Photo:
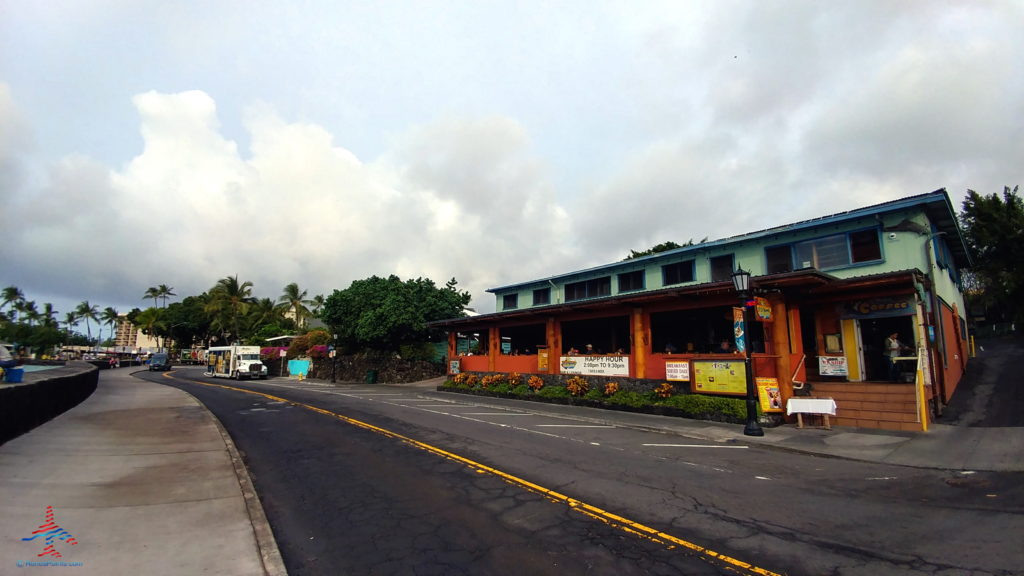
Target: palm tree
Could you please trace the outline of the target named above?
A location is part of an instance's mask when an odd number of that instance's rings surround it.
[[[163,307],[166,308],[167,303],[167,299],[171,296],[177,296],[173,291],[174,287],[170,287],[165,284],[160,284],[156,289],[156,297],[163,300]]]
[[[107,306],[100,315],[100,319],[102,323],[108,326],[110,330],[110,334],[108,339],[112,340],[114,335],[114,326],[117,324],[119,315],[115,308]]]
[[[283,293],[279,300],[281,306],[290,311],[298,327],[301,328],[305,323],[305,318],[313,315],[306,305],[313,305],[314,301],[306,299],[307,291],[300,289],[297,283],[291,283],[284,287]]]
[[[239,283],[237,276],[222,278],[210,291],[210,300],[207,306],[207,312],[214,316],[223,333],[225,328],[230,326],[232,339],[240,339],[239,318],[244,315],[252,301],[251,291],[253,286],[252,282],[247,281]]]
[[[41,316],[37,308],[35,301],[21,301],[19,310],[22,316],[24,316],[27,321],[29,326],[33,326],[36,321],[40,320]]]
[[[3,288],[1,298],[0,309],[4,308],[10,305],[11,309],[8,313],[8,315],[13,322],[15,318],[14,314],[18,308],[18,304],[24,301],[24,295],[21,290],[12,285],[7,287]]]
[[[55,317],[57,313],[53,308],[52,303],[44,303],[43,310],[40,314],[41,321],[43,326],[51,327],[55,325],[56,321]]]
[[[85,320],[87,327],[87,335],[91,344],[92,341],[89,320],[98,321],[99,312],[98,307],[94,305],[90,305],[88,301],[83,301],[77,306],[75,311],[80,319]]]
[[[154,307],[158,307],[158,300],[161,295],[157,287],[149,287],[143,295],[142,299],[147,299],[152,298],[154,302]]]
[[[321,294],[317,294],[313,299],[313,308],[312,312],[314,317],[318,317],[325,304],[325,297]]]
[[[150,307],[136,315],[133,322],[144,334],[157,338],[157,331],[162,328],[161,317],[164,310],[154,307]]]
[[[73,327],[78,326],[79,317],[76,312],[66,312],[65,315],[64,323],[69,334],[72,332]]]

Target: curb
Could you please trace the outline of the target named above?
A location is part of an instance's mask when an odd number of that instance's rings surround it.
[[[263,573],[267,576],[287,576],[287,571],[268,520],[266,516],[262,505],[243,460],[232,439],[218,418],[201,402],[188,392],[178,388],[205,410],[216,426],[224,442],[236,474],[237,479],[243,495],[248,515],[251,523],[263,566]]]

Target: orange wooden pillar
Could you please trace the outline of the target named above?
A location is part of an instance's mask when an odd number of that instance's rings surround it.
[[[496,370],[496,362],[501,350],[500,329],[497,327],[490,327],[488,330],[488,371],[493,372]]]
[[[449,367],[451,361],[456,358],[457,354],[457,332],[452,331],[448,333],[448,348],[447,359],[449,362]]]
[[[555,318],[551,317],[546,320],[546,340],[548,348],[548,374],[559,374],[559,365],[562,347],[561,340],[560,324]]]
[[[645,378],[647,360],[650,354],[650,328],[649,315],[645,312],[643,308],[634,308],[631,313],[632,335],[631,334],[632,344],[631,350],[633,357],[634,368],[633,373],[635,378]]]

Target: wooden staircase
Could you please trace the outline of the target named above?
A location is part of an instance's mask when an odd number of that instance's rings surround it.
[[[915,384],[909,383],[858,382],[811,382],[812,389],[811,396],[819,398],[833,398],[837,405],[836,416],[831,418],[831,425],[866,428],[907,431],[922,431],[922,424],[919,420]]]

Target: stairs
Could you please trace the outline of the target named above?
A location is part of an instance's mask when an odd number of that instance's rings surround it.
[[[820,398],[833,398],[837,405],[836,416],[831,418],[831,425],[854,427],[906,431],[922,431],[922,425],[919,421],[915,387],[914,383],[854,382],[812,382],[812,396]]]

